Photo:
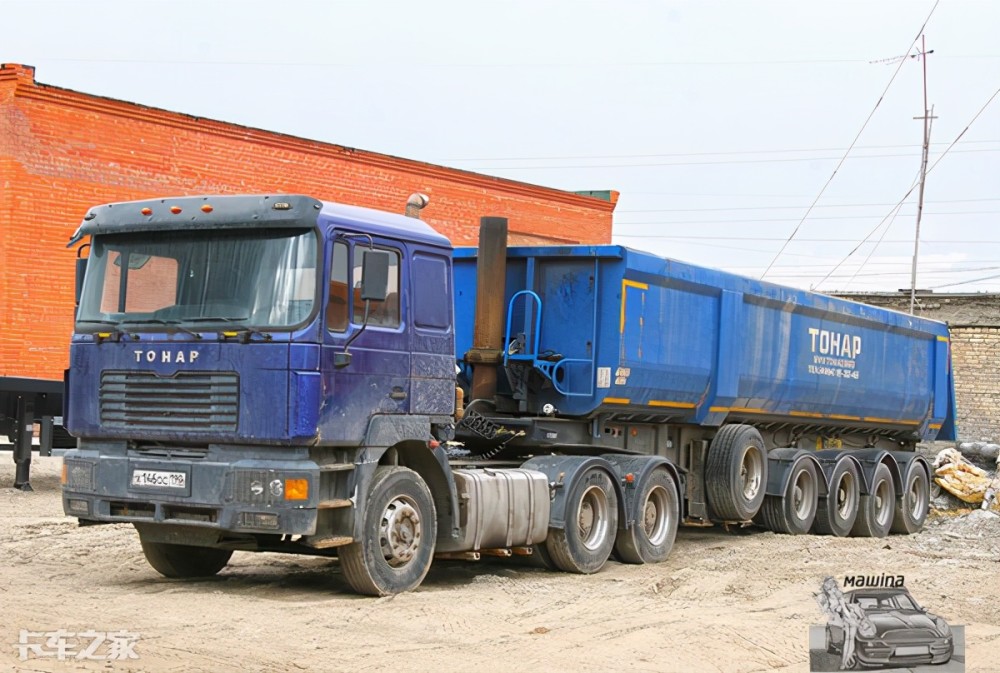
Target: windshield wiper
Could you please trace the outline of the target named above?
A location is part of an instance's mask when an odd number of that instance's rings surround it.
[[[144,319],[122,320],[119,324],[159,324],[169,326],[189,334],[198,339],[202,339],[202,335],[181,325],[179,320],[167,320],[152,318],[146,318]]]
[[[247,319],[247,316],[237,317],[211,316],[201,316],[184,319],[188,322],[214,322],[237,323]],[[244,332],[247,336],[247,342],[249,339],[249,335],[255,334],[260,336],[265,340],[269,342],[272,338],[271,334],[262,331],[250,326],[244,325],[239,325],[235,331],[239,331]]]

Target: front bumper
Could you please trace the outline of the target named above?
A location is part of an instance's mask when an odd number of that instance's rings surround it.
[[[128,455],[110,455],[101,451],[77,449],[64,456],[63,508],[66,514],[90,522],[124,522],[144,524],[173,524],[242,533],[261,533],[297,535],[316,534],[320,476],[319,466],[307,458],[289,459],[287,451],[251,460],[223,451],[210,451],[202,457],[190,458]],[[288,499],[287,480],[306,480],[308,496],[303,499]],[[135,484],[136,472],[154,476],[170,475],[164,484]]]
[[[888,642],[881,640],[870,640],[857,639],[856,653],[860,663],[873,666],[880,665],[903,665],[940,664],[948,662],[952,657],[954,650],[953,637],[948,636],[939,638],[929,642],[898,643]],[[925,650],[915,654],[913,648]]]

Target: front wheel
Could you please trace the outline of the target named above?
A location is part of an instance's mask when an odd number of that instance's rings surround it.
[[[423,479],[414,471],[401,467],[382,466],[376,470],[368,490],[368,498],[363,517],[362,539],[339,549],[339,558],[345,578],[352,588],[359,593],[369,595],[390,595],[412,590],[420,584],[429,570],[433,556],[436,538],[436,514],[431,493]]]
[[[162,575],[169,578],[193,578],[214,576],[227,565],[234,551],[230,550],[156,542],[143,540],[140,533],[140,541],[143,552],[149,564]]]
[[[600,469],[592,467],[577,479],[568,497],[565,529],[551,528],[544,544],[552,563],[563,571],[584,574],[595,573],[605,565],[614,545],[618,519],[618,500],[614,485],[607,473]]]

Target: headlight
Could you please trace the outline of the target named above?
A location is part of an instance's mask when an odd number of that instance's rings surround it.
[[[949,625],[943,618],[939,617],[935,617],[935,625],[940,635],[944,636],[948,636],[952,633]]]
[[[863,618],[858,625],[858,634],[864,637],[869,638],[873,637],[877,634],[877,630],[874,624],[868,618]]]

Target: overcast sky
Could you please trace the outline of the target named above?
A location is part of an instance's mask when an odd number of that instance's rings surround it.
[[[1000,3],[996,0],[635,2],[439,0],[326,2],[0,0],[0,61],[33,64],[40,82],[177,111],[568,190],[615,189],[622,193],[614,219],[614,242],[684,260],[760,277],[820,291],[909,288],[916,220],[917,189],[894,211],[919,176],[924,112],[921,59],[904,57],[918,52],[920,27],[926,25],[928,101],[934,112],[916,286],[945,291],[1000,291],[1000,95],[983,108],[1000,87]]]

